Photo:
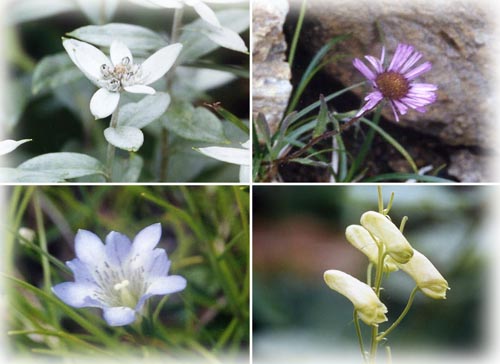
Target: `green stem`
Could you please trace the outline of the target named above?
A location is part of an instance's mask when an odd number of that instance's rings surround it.
[[[384,264],[383,264],[386,254],[384,251],[384,247],[381,243],[378,247],[379,252],[378,253],[378,260],[376,268],[375,291],[377,297],[380,297],[380,290],[382,279],[383,268]],[[370,357],[370,363],[374,363],[375,361],[377,350],[378,342],[377,338],[378,334],[378,326],[373,324],[371,332],[371,341],[370,354],[369,359]]]
[[[106,163],[107,178],[107,182],[112,182],[113,180],[113,166],[115,154],[115,146],[108,142],[107,154]],[[110,124],[110,128],[115,128],[118,124],[119,105],[117,107],[113,113],[111,119]]]
[[[302,3],[299,16],[291,45],[289,54],[288,61],[290,68],[291,69],[292,69],[297,47],[298,41],[306,12],[307,0],[303,0]]]
[[[169,133],[167,129],[163,126],[161,136],[161,148],[160,171],[160,176],[159,174],[160,181],[166,181],[167,177],[169,150],[168,143],[169,145]],[[172,45],[178,41],[182,24],[183,11],[183,7],[175,9],[174,16],[172,24],[170,42]],[[172,82],[174,73],[176,67],[176,63],[174,63],[169,71],[166,76],[167,93],[169,92],[171,87]]]
[[[383,204],[383,199],[382,188],[379,184],[377,187],[378,197],[378,207],[379,213],[381,213],[382,214],[384,209]]]
[[[372,277],[373,263],[370,262],[368,265],[367,270],[367,282],[368,286],[372,287]]]
[[[366,355],[364,347],[363,340],[360,327],[359,322],[357,311],[355,308],[353,314],[354,323],[359,344],[361,353],[363,357],[363,359],[366,363]]]
[[[409,311],[413,302],[415,296],[419,289],[418,286],[415,286],[411,293],[407,304],[405,308],[401,314],[395,322],[385,331],[381,334],[377,336],[376,341],[380,341],[396,328],[406,315]]]

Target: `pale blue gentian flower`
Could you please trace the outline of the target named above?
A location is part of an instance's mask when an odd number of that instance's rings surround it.
[[[54,294],[68,305],[79,308],[86,307],[102,308],[105,321],[111,326],[122,326],[132,323],[140,313],[147,299],[155,295],[165,295],[181,291],[186,287],[186,279],[178,275],[167,275],[171,264],[164,249],[155,248],[161,237],[161,225],[157,223],[142,229],[131,243],[128,237],[120,233],[112,231],[107,235],[105,245],[95,233],[84,230],[79,230],[75,238],[75,250],[77,258],[66,263],[73,272],[75,281],[62,283],[51,288]]]

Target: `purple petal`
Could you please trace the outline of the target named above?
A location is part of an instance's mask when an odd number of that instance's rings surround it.
[[[403,74],[411,68],[422,56],[423,55],[419,52],[415,52],[407,61],[402,67],[400,71],[400,73],[404,73]]]
[[[355,117],[358,117],[362,115],[366,112],[371,110],[372,109],[383,99],[383,95],[378,91],[374,91],[369,94],[365,97],[365,101],[368,101],[358,112]]]
[[[390,105],[391,107],[396,121],[399,122],[399,117],[397,113],[395,105],[394,105],[392,100],[391,99]]]
[[[187,283],[184,277],[176,275],[165,277],[159,277],[154,280],[148,288],[146,292],[139,300],[136,306],[136,310],[139,311],[147,299],[154,295],[165,295],[174,293],[185,289]]]
[[[380,62],[383,68],[385,57],[385,46],[383,46],[382,49],[381,53]]]
[[[432,68],[432,66],[431,62],[426,62],[404,74],[404,77],[409,81],[415,78],[428,71]]]
[[[153,278],[165,276],[167,275],[171,264],[164,249],[154,249],[153,254],[149,268],[146,271],[149,277]]]
[[[92,274],[89,270],[87,265],[77,258],[66,262],[66,265],[72,270],[76,283],[89,284],[95,284],[95,280]]]
[[[128,307],[112,307],[110,308],[104,309],[104,313],[103,316],[108,325],[113,326],[122,326],[127,325],[135,321],[136,316],[136,312],[132,309]]]
[[[367,55],[365,57],[370,63],[377,72],[377,73],[381,73],[384,71],[382,66],[381,61],[372,56]]]
[[[399,113],[399,114],[403,115],[407,113],[408,107],[402,102],[398,100],[392,100],[392,101],[394,105],[397,109]]]
[[[65,282],[52,287],[52,292],[60,299],[67,304],[71,306],[79,308],[84,307],[88,307],[86,300],[86,298],[91,297],[96,291],[96,286],[87,284],[83,284],[71,282]]]
[[[101,263],[105,254],[104,247],[99,237],[92,232],[80,229],[77,233],[75,239],[75,249],[76,255],[84,264],[88,264],[92,267],[98,266],[100,261]]]
[[[162,231],[160,223],[155,223],[145,228],[138,233],[134,239],[132,248],[133,252],[150,251],[154,249],[160,240]]]
[[[399,70],[403,64],[407,61],[408,58],[414,50],[413,46],[403,44],[399,44],[396,50],[388,70],[389,71],[399,72]]]
[[[131,243],[129,238],[123,234],[116,232],[112,231],[107,235],[105,249],[107,260],[114,265],[121,266],[125,260],[129,253],[131,249]]]
[[[376,77],[375,73],[370,70],[362,61],[356,58],[356,59],[353,60],[353,66],[367,78],[368,80],[373,81],[374,81]]]

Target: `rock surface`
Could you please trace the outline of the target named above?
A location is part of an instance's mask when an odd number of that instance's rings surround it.
[[[387,54],[391,58],[398,43],[408,43],[424,54],[424,59],[432,62],[433,69],[421,77],[418,81],[436,83],[439,88],[437,102],[429,106],[427,114],[410,111],[402,119],[400,124],[437,137],[446,145],[477,146],[492,148],[494,135],[488,122],[492,117],[490,108],[492,91],[491,77],[494,66],[491,61],[494,52],[491,47],[493,40],[488,8],[483,2],[461,1],[424,1],[362,0],[358,1],[346,0],[315,0],[309,2],[301,47],[307,47],[306,51],[313,54],[332,37],[350,32],[351,37],[337,46],[336,51],[349,55],[327,68],[330,75],[347,85],[363,80],[362,76],[352,65],[352,58],[370,54],[379,57],[382,46],[380,34],[384,35]],[[384,110],[384,116],[390,120],[395,120],[389,107]],[[360,88],[356,92],[362,98],[368,91]],[[292,9],[298,9],[300,1],[293,0]]]
[[[289,7],[287,0],[253,0],[253,27],[252,32],[253,38],[252,50],[253,60],[252,83],[253,112],[264,114],[272,132],[276,130],[286,108],[292,88],[290,81],[291,75],[289,65],[285,61],[287,47],[282,29]]]

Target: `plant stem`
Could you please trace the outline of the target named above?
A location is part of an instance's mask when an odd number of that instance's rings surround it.
[[[356,335],[357,333],[360,348],[363,358],[363,359],[366,363],[366,354],[364,348],[363,340],[359,323],[359,321],[357,312],[356,308],[353,313],[354,324],[356,329]]]
[[[162,127],[161,142],[160,176],[159,174],[160,181],[166,181],[167,177],[168,163],[169,150],[168,145],[168,141],[169,135],[168,130],[164,127]],[[173,21],[171,30],[170,43],[172,44],[177,42],[179,37],[183,14],[183,7],[175,9]],[[166,76],[167,92],[171,91],[170,90],[174,72],[175,71],[176,63],[174,63],[169,71]]]
[[[419,289],[418,286],[415,286],[411,293],[407,304],[405,308],[401,314],[395,322],[385,331],[381,334],[377,336],[376,341],[380,341],[396,328],[406,315],[409,311],[413,302],[415,296]]]
[[[115,146],[108,142],[107,154],[106,163],[107,178],[107,182],[112,182],[113,180],[113,166],[115,154]],[[116,128],[116,127],[118,123],[119,106],[117,106],[117,107],[113,113],[111,118],[110,125],[111,128]]]

